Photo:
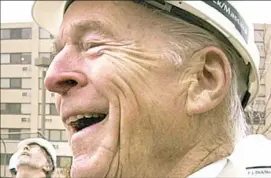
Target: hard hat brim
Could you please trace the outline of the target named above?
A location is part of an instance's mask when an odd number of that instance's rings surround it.
[[[32,16],[35,22],[41,27],[47,30],[48,31],[55,37],[63,19],[64,9],[64,8],[66,1],[35,1],[32,7]],[[41,11],[41,9],[46,9],[45,11]]]

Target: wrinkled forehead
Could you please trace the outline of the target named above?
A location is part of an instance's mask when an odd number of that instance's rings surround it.
[[[111,22],[111,25],[118,24],[134,26],[142,25],[146,25],[151,21],[147,20],[149,19],[153,20],[154,14],[152,10],[132,1],[74,1],[69,5],[64,14],[62,24],[69,24],[78,22],[82,20],[92,19],[107,22]]]
[[[110,38],[121,40],[138,40],[143,39],[144,35],[148,34],[149,39],[151,35],[155,36],[164,37],[162,32],[157,24],[161,22],[162,18],[158,17],[152,10],[143,6],[132,1],[74,1],[67,9],[64,16],[61,26],[58,32],[57,39],[56,41],[62,41],[62,43],[71,39],[80,39],[81,36],[83,36],[84,32],[97,31]]]

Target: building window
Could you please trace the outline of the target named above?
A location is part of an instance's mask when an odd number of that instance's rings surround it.
[[[67,139],[67,135],[66,130],[62,130],[50,129],[46,129],[45,131],[45,135],[44,135],[47,140],[61,142],[65,142],[69,139]],[[39,132],[41,132],[41,129],[39,129]]]
[[[1,114],[21,114],[21,103],[1,103]]]
[[[8,139],[8,129],[4,128],[3,128],[0,129],[1,131],[1,138],[4,139]]]
[[[30,138],[30,129],[26,128],[28,129],[12,128],[4,128],[6,129],[1,129],[1,134],[4,134],[0,136],[3,138],[2,136],[4,136],[4,139],[11,140],[22,140],[28,138]]]
[[[52,141],[61,141],[61,130],[49,130],[50,134],[50,138],[48,138]]]
[[[31,64],[31,53],[11,53],[9,54],[1,54],[1,64]]]
[[[10,54],[1,54],[1,64],[9,64],[10,62]]]
[[[62,130],[61,133],[61,140],[64,141],[68,141],[67,133],[66,130]]]
[[[19,89],[21,88],[26,89],[30,89],[31,87],[31,78],[1,78],[1,88],[6,88]]]
[[[20,137],[21,133],[21,129],[13,128],[12,129],[8,129],[9,131],[9,135],[10,133],[9,138],[11,140],[20,140],[21,136]]]
[[[21,64],[22,59],[21,58],[21,53],[12,53],[14,54],[10,54],[11,62],[11,64]]]
[[[51,103],[49,107],[50,107],[50,115],[58,115],[58,112],[57,112],[55,104]]]
[[[18,89],[22,87],[22,79],[20,78],[10,78],[10,88],[14,89]]]
[[[31,53],[21,53],[21,63],[24,64],[31,64]]]
[[[31,39],[32,37],[32,32],[31,28],[16,28],[14,29],[1,29],[1,39]]]
[[[13,64],[31,64],[31,53],[11,53],[10,56],[10,63]]]
[[[26,28],[22,29],[22,33],[21,31],[22,35],[22,39],[31,39],[32,37],[32,32],[31,28]]]
[[[51,55],[53,55],[49,52],[40,52],[39,55],[40,58],[44,58],[42,57],[47,58],[51,59]]]
[[[20,29],[11,29],[10,34],[11,32],[11,39],[21,39],[22,35],[22,30]]]
[[[70,156],[58,156],[57,159],[57,167],[64,168],[69,168],[71,166],[72,162],[72,157]]]
[[[9,163],[9,161],[11,157],[13,154],[7,153],[9,154],[3,153],[0,154],[1,156],[1,165],[8,165]]]
[[[49,105],[47,104],[45,104],[45,114],[48,115],[49,115]],[[39,115],[43,114],[42,113],[42,105],[43,104],[39,103]]]
[[[10,39],[11,36],[10,31],[9,29],[1,29],[1,38],[2,40],[9,39]]]
[[[2,78],[1,79],[1,88],[10,88],[10,79]]]
[[[20,136],[20,140],[24,140],[25,139],[30,138],[30,129],[21,129],[21,131],[19,132],[21,132]]]

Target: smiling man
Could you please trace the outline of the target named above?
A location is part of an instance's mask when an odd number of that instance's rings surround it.
[[[225,1],[78,1],[37,1],[33,8],[33,18],[42,27],[46,29],[56,37],[56,54],[47,72],[45,84],[49,91],[58,93],[56,105],[69,135],[69,140],[74,156],[71,172],[72,177],[168,177],[218,177],[225,169],[238,170],[231,173],[233,177],[246,171],[244,167],[228,166],[233,164],[229,158],[234,146],[247,132],[243,110],[247,103],[253,100],[258,90],[257,66],[259,58],[258,52],[254,43],[252,26],[243,19],[235,8]]]
[[[52,144],[49,142],[41,138],[29,138],[31,139],[26,139],[22,141],[18,144],[18,149],[16,153],[14,154],[18,155],[17,158],[16,170],[17,170],[16,178],[27,178],[31,177],[40,178],[51,178],[53,173],[55,169],[56,161],[56,153],[54,148]]]

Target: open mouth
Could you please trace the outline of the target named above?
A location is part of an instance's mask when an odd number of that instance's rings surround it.
[[[74,130],[76,132],[77,132],[85,128],[93,125],[98,123],[102,121],[106,118],[107,114],[103,114],[99,113],[100,114],[88,114],[73,116],[69,117],[68,121],[67,119],[67,124],[71,126]]]
[[[24,152],[21,153],[21,156],[26,155],[24,156],[29,156],[30,154],[24,151]]]

